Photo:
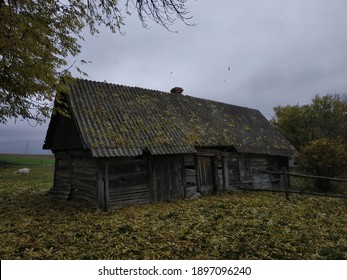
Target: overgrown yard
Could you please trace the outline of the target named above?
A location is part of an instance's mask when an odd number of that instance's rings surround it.
[[[149,205],[139,205],[109,212],[104,212],[68,202],[55,201],[48,198],[47,192],[52,183],[53,166],[35,165],[28,176],[12,175],[18,166],[2,167],[0,171],[0,259],[7,259],[347,259],[347,204],[345,199],[292,195],[290,201],[285,200],[283,194],[257,193],[242,193],[222,194],[191,201],[174,201]]]

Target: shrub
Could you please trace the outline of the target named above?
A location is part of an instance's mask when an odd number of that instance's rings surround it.
[[[341,138],[331,139],[323,138],[311,141],[301,149],[300,153],[298,157],[298,161],[302,167],[316,176],[335,177],[343,174],[347,167],[347,145],[342,142]],[[316,181],[317,187],[320,191],[327,192],[332,190],[333,186],[332,182],[328,180],[324,179],[317,179]]]

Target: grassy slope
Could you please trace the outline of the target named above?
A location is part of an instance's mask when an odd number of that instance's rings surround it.
[[[148,205],[140,205],[109,212],[104,212],[66,202],[50,200],[46,194],[52,183],[53,166],[34,166],[29,176],[13,176],[13,172],[16,168],[0,168],[0,259],[7,259],[324,259],[335,258],[347,259],[347,204],[343,199],[320,198],[305,196],[292,196],[289,202],[285,201],[283,195],[260,193],[245,193],[217,195],[193,201],[178,201]]]

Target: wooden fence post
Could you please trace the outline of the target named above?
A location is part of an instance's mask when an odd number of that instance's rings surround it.
[[[288,178],[287,171],[285,167],[282,168],[283,183],[285,194],[286,200],[289,200],[288,183]]]

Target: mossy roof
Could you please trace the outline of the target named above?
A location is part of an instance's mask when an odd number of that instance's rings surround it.
[[[287,156],[291,156],[294,150],[290,144],[268,121],[258,110],[223,103],[180,94],[170,93],[136,87],[125,86],[86,80],[78,79],[69,85],[71,91],[66,95],[72,116],[75,122],[85,148],[90,149],[94,157],[137,156],[147,151],[154,155],[196,153],[196,149],[200,147],[210,148],[214,147],[235,149],[241,153],[248,153]],[[45,148],[51,148],[48,143]]]

